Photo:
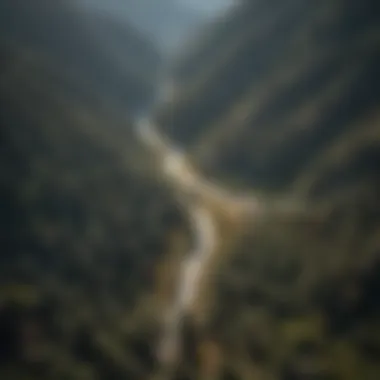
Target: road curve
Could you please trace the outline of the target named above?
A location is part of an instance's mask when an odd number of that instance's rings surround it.
[[[194,233],[193,248],[185,255],[180,267],[179,280],[174,299],[164,316],[161,338],[158,346],[157,357],[162,366],[173,366],[180,359],[182,322],[185,316],[189,315],[200,290],[199,286],[209,259],[211,258],[217,247],[219,238],[213,214],[208,208],[205,199],[218,201],[217,203],[236,210],[236,213],[243,212],[257,213],[260,202],[254,197],[240,197],[234,195],[205,179],[191,166],[185,154],[167,139],[159,133],[154,124],[147,118],[141,118],[136,121],[135,127],[137,134],[143,143],[156,155],[162,176],[172,184],[185,207]]]
[[[174,300],[169,309],[166,313],[164,321],[161,341],[159,343],[157,355],[159,360],[163,365],[168,366],[174,365],[180,358],[182,344],[181,340],[182,324],[186,316],[191,313],[191,308],[194,303],[199,292],[199,285],[203,272],[202,270],[212,255],[216,246],[217,239],[215,225],[211,214],[205,207],[197,207],[191,210],[190,217],[192,221],[192,225],[195,229],[195,240],[194,249],[189,252],[182,261],[178,277],[179,281]]]

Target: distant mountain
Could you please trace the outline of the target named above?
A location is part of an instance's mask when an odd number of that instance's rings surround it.
[[[36,0],[32,2],[25,2],[21,0],[5,0],[0,3],[0,38],[6,43],[13,43],[42,53],[57,67],[87,83],[88,92],[95,92],[111,103],[130,110],[140,108],[150,102],[158,73],[161,66],[161,58],[154,44],[128,23],[106,14],[96,12],[92,9],[83,9],[79,7],[76,1],[60,1]]]
[[[206,19],[206,15],[199,10],[186,6],[186,4],[177,0],[162,0],[158,1],[152,0],[80,0],[80,3],[92,8],[108,13],[122,21],[126,21],[132,24],[137,29],[144,32],[150,38],[162,49],[168,52],[172,52],[173,48],[177,47],[185,40],[189,33],[192,34]]]

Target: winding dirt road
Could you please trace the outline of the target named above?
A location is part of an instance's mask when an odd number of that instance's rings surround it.
[[[201,283],[211,258],[216,254],[220,235],[213,211],[216,205],[232,215],[239,217],[242,213],[254,215],[260,212],[260,201],[253,197],[239,197],[213,184],[201,176],[191,165],[183,152],[172,144],[160,134],[154,124],[148,118],[140,118],[136,124],[136,131],[141,140],[155,155],[162,174],[167,181],[172,184],[186,209],[194,234],[193,249],[185,255],[180,268],[179,281],[177,285],[176,294],[169,308],[165,314],[163,322],[162,338],[159,343],[157,355],[160,362],[165,366],[173,366],[179,359],[181,348],[181,340],[182,322],[185,316],[190,315],[197,298],[201,290]]]

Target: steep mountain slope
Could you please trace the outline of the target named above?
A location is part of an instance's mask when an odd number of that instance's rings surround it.
[[[379,4],[374,1],[296,1],[242,1],[223,21],[219,19],[179,61],[173,75],[175,93],[171,101],[157,110],[156,119],[165,133],[188,150],[205,175],[224,183],[261,191],[308,201],[311,211],[305,215],[282,217],[274,212],[252,230],[248,225],[246,235],[218,276],[219,306],[209,327],[225,352],[225,378],[302,380],[307,379],[378,379],[380,372],[379,300],[380,224],[380,177],[378,168],[380,155],[380,78],[378,72],[380,61]],[[321,210],[317,221],[314,211]]]
[[[149,343],[143,336],[152,333],[146,325],[152,318],[151,314],[139,312],[143,294],[153,291],[154,269],[159,258],[170,250],[173,236],[184,236],[184,220],[169,192],[152,174],[154,167],[148,155],[137,142],[127,121],[93,95],[89,96],[86,86],[65,76],[40,54],[22,47],[1,44],[0,107],[1,138],[0,177],[1,201],[0,312],[0,377],[6,379],[36,378],[41,379],[103,379],[142,378],[149,370]]]
[[[308,166],[351,129],[377,124],[376,109],[379,103],[379,77],[378,73],[380,36],[378,4],[368,0],[360,4],[354,1],[308,2],[294,0],[281,2],[245,1],[223,20],[217,20],[215,28],[208,32],[197,47],[180,61],[174,75],[177,98],[159,111],[158,119],[163,129],[177,141],[192,149],[208,174],[226,176],[258,187],[275,188],[291,185],[302,170],[307,171]]]

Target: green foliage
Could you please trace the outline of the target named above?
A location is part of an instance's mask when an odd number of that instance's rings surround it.
[[[83,90],[83,82],[74,83],[52,65],[45,55],[17,46],[1,45],[5,66],[0,77],[0,107],[2,134],[0,221],[2,228],[2,253],[0,259],[0,332],[1,342],[0,367],[6,378],[79,379],[143,378],[149,369],[146,364],[150,360],[143,343],[129,342],[125,324],[134,325],[140,317],[134,313],[146,293],[154,291],[154,268],[158,259],[170,249],[170,237],[174,232],[184,234],[185,222],[170,193],[153,175],[155,166],[148,154],[135,138],[129,121],[114,108],[99,107],[100,100]]]
[[[380,337],[379,330],[379,183],[379,93],[377,85],[379,13],[370,9],[372,1],[357,1],[276,1],[245,2],[210,34],[178,70],[179,96],[168,108],[157,111],[164,130],[188,147],[204,173],[235,185],[255,190],[271,207],[266,219],[252,227],[248,225],[231,258],[219,271],[217,305],[209,327],[227,352],[225,378],[270,379],[378,380],[379,376]],[[152,292],[152,271],[158,259],[170,249],[170,235],[186,235],[186,224],[170,193],[159,180],[152,157],[140,146],[118,105],[126,100],[133,109],[136,86],[145,94],[149,93],[154,75],[145,75],[149,68],[131,61],[125,77],[113,64],[125,62],[125,56],[114,55],[105,63],[105,49],[91,45],[80,55],[88,36],[78,45],[70,38],[65,46],[73,46],[74,56],[32,33],[16,34],[8,22],[0,27],[12,36],[1,48],[0,104],[2,151],[0,176],[2,243],[0,263],[0,335],[6,349],[0,363],[0,377],[15,379],[145,379],[154,365],[152,353],[157,331],[154,303],[147,295]],[[303,212],[285,215],[277,209],[275,198],[306,200]],[[113,26],[108,39],[121,42],[126,29]],[[58,26],[61,14],[54,7],[46,9]],[[142,42],[137,49],[146,58],[151,50]],[[7,10],[0,18],[15,11],[10,1]],[[193,367],[189,357],[183,368]],[[232,33],[226,38],[226,24]]]
[[[213,30],[205,34],[186,62],[178,61],[178,71],[185,70],[176,83],[178,96],[171,105],[158,110],[157,117],[164,130],[184,145],[190,148],[207,174],[225,179],[237,180],[249,187],[258,187],[273,191],[290,187],[319,160],[337,143],[341,144],[347,138],[349,130],[355,130],[359,139],[368,134],[362,126],[374,128],[371,137],[379,135],[377,106],[379,102],[379,93],[373,85],[379,63],[378,46],[380,35],[378,16],[371,10],[372,2],[368,1],[359,11],[355,1],[344,2],[336,1],[329,2],[288,0],[281,2],[244,2],[241,8],[215,26],[215,33],[226,25],[232,25],[231,35],[211,43]],[[363,139],[363,145],[370,145],[370,139]],[[330,165],[334,164],[334,158],[330,156]]]
[[[204,174],[235,187],[253,190],[262,196],[271,211],[264,220],[249,227],[230,261],[220,268],[218,305],[214,318],[214,334],[222,340],[231,357],[226,366],[240,379],[374,379],[380,376],[380,368],[373,363],[380,358],[378,330],[379,303],[376,295],[379,291],[379,159],[380,137],[378,76],[380,35],[378,6],[366,0],[359,9],[357,1],[289,1],[245,2],[222,21],[211,28],[178,64],[176,82],[178,96],[171,104],[158,110],[156,116],[164,131],[188,148]],[[283,212],[277,207],[276,200],[290,198],[305,204],[303,211]],[[359,343],[355,331],[368,323],[366,344]],[[228,26],[232,32],[226,37]]]

